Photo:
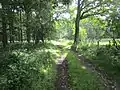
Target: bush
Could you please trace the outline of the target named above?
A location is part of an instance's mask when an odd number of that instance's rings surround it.
[[[0,64],[1,68],[0,67],[0,72],[3,72],[1,73],[0,74],[0,90],[48,90],[49,87],[49,90],[53,90],[54,86],[54,84],[52,84],[54,81],[54,75],[55,73],[53,68],[54,62],[52,59],[51,54],[52,53],[46,52],[44,51],[40,53],[40,52],[27,53],[26,51],[15,51],[7,55],[6,59],[1,62]]]

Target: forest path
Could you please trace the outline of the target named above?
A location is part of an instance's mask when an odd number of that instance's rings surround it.
[[[79,61],[81,62],[79,63],[83,63],[82,64],[89,72],[93,72],[94,73],[100,78],[102,82],[105,87],[105,90],[120,90],[119,84],[118,84],[110,77],[104,72],[105,71],[97,67],[95,67],[95,65],[91,62],[89,61],[91,60],[87,60],[82,54],[76,53],[77,56]],[[69,77],[68,72],[69,70],[68,65],[68,61],[66,60],[66,56],[62,55],[58,60],[57,67],[57,77],[55,85],[56,86],[56,90],[70,90],[69,84],[68,81],[68,75]]]
[[[105,70],[100,69],[102,68],[97,67],[89,60],[85,58],[82,54],[78,53],[76,53],[76,54],[80,61],[88,70],[97,74],[98,76],[98,78],[99,76],[106,89],[107,90],[120,90],[120,87],[118,83],[117,84],[115,80],[114,80],[103,71]]]
[[[92,63],[93,62],[91,62],[85,58],[85,57],[78,53],[76,53],[76,54],[78,58],[78,61],[79,59],[81,64],[82,62],[82,64],[89,72],[93,72],[93,73],[97,74],[97,75],[101,80],[106,89],[104,90],[120,90],[119,88],[113,80],[109,77],[108,77],[106,73],[105,73],[100,69],[95,67]],[[58,61],[56,65],[57,72],[57,76],[55,84],[56,90],[70,90],[70,89],[68,81],[68,75],[69,77],[68,72],[69,70],[68,65],[68,61],[66,59],[67,56],[65,55],[61,55],[58,59]]]
[[[66,56],[65,57],[64,55],[60,57],[57,64],[57,77],[55,85],[56,85],[56,90],[69,90],[68,85],[68,64],[66,58],[65,60]]]
[[[67,48],[63,51],[63,49],[64,47],[60,45],[57,46],[59,49],[60,47],[61,55],[58,59],[57,61],[58,61],[56,64],[57,75],[55,76],[57,76],[55,84],[56,90],[70,90],[69,84],[68,81],[68,75],[69,77],[68,72],[69,71],[68,64],[68,60],[66,60],[67,55],[64,55],[64,53],[65,53],[69,54],[67,53],[71,51],[71,50]],[[82,65],[86,67],[86,70],[87,68],[89,72],[93,72],[94,73],[100,78],[102,82],[105,87],[105,90],[120,90],[119,85],[120,84],[118,84],[110,77],[100,68],[96,67],[91,61],[86,59],[82,54],[75,52],[79,60],[82,64]]]

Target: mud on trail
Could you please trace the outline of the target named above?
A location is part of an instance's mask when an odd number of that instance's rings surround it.
[[[60,57],[62,58],[58,61],[57,66],[57,77],[55,85],[56,86],[56,90],[69,90],[68,83],[68,63],[66,59],[63,58],[65,57]]]

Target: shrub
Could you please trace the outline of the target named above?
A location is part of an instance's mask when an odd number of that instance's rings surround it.
[[[6,59],[4,60],[0,63],[2,67],[1,66],[0,70],[2,73],[0,75],[0,90],[32,90],[48,90],[47,87],[50,90],[53,90],[54,86],[54,75],[55,73],[53,68],[54,62],[52,59],[51,54],[51,53],[43,51],[41,53],[37,51],[32,53],[28,53],[25,51],[15,51],[7,55]]]

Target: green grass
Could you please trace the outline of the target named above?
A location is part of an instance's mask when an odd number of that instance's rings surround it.
[[[87,68],[83,66],[81,62],[80,64],[80,62],[76,56],[73,52],[70,52],[67,57],[68,63],[69,72],[68,70],[69,74],[69,78],[70,90],[104,90],[104,87],[101,83],[101,82],[95,73],[93,73],[90,71],[86,69]]]
[[[109,76],[113,78],[113,80],[115,80],[120,83],[120,71],[119,73],[120,69],[120,59],[119,61],[120,57],[120,53],[119,55],[120,52],[120,46],[118,46],[119,49],[115,49],[117,48],[114,46],[109,47],[108,45],[100,45],[98,49],[97,45],[92,45],[88,47],[87,45],[85,46],[81,46],[79,50],[79,52],[83,54],[84,56],[90,60],[98,67],[102,68]]]
[[[99,43],[99,45],[105,45],[109,44],[109,42],[110,40],[112,45],[112,40],[114,39],[110,38],[103,38],[105,39],[101,39]],[[94,45],[92,44],[97,45],[97,40],[92,41],[90,42],[91,41],[86,41],[86,45],[87,44],[92,45]],[[120,44],[120,39],[115,39],[118,44]],[[85,43],[85,42],[83,43],[84,45]]]

